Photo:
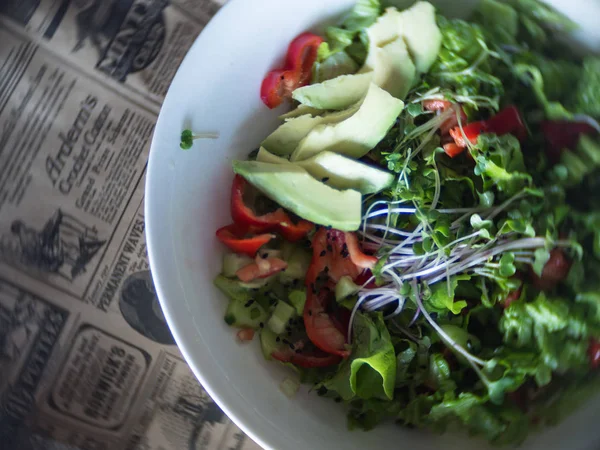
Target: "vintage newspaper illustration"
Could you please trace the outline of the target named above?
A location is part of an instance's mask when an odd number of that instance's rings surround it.
[[[0,7],[0,12],[15,24],[25,30],[41,45],[48,48],[70,64],[113,87],[124,86],[130,93],[134,92],[158,106],[163,100],[171,80],[187,51],[203,27],[218,9],[219,4],[208,0],[199,1],[138,0],[5,0]]]
[[[0,3],[0,449],[112,450],[163,449],[253,450],[258,448],[212,401],[181,357],[161,311],[152,280],[146,252],[143,193],[148,152],[158,109],[177,66],[202,27],[224,2],[175,0],[171,3],[158,0],[6,0]]]

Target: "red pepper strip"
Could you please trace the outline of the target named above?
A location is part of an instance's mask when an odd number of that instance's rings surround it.
[[[282,362],[291,363],[297,366],[305,368],[318,368],[327,367],[338,364],[342,359],[340,356],[328,354],[319,350],[312,352],[303,352],[297,353],[293,350],[289,348],[283,348],[273,352],[271,356],[275,359]]]
[[[271,231],[278,231],[289,241],[294,242],[304,237],[313,229],[314,225],[310,222],[302,220],[295,224],[284,210],[280,208],[273,212],[257,216],[252,209],[245,204],[243,196],[245,191],[249,184],[242,176],[236,175],[233,180],[230,205],[232,218],[236,224],[253,232],[257,232],[261,233]]]
[[[556,163],[560,161],[560,155],[564,149],[575,149],[582,134],[586,134],[593,135],[597,134],[597,130],[588,124],[583,122],[557,121],[546,121],[541,123],[541,128],[548,146],[546,150],[546,153],[551,162]]]
[[[221,228],[216,231],[216,235],[219,241],[220,241],[232,250],[237,253],[245,254],[251,257],[254,257],[260,248],[276,236],[272,234],[262,234],[247,238],[244,238],[244,232],[235,223]]]
[[[520,140],[521,142],[527,138],[527,130],[523,122],[518,109],[513,104],[503,109],[497,114],[486,121],[485,122],[488,132],[497,134],[498,135],[512,134]]]
[[[351,260],[357,267],[365,269],[373,269],[378,260],[375,256],[368,255],[364,254],[360,248],[359,244],[358,239],[355,234],[350,232],[345,232],[345,240],[349,254]]]
[[[278,258],[272,257],[264,259],[259,256],[257,256],[255,261],[237,270],[236,275],[242,282],[249,282],[258,279],[266,278],[286,269],[288,265],[286,262]]]
[[[471,143],[476,143],[479,136],[484,133],[493,133],[499,136],[510,133],[514,135],[521,141],[525,139],[527,135],[527,131],[520,116],[518,109],[514,106],[509,106],[501,111],[496,115],[485,121],[479,121],[470,123],[464,126],[461,131],[460,127],[455,127],[449,131],[457,147],[446,144],[444,148],[449,156],[454,157],[461,153],[458,149],[462,149],[466,148],[465,136]],[[448,149],[446,150],[446,145],[448,145]]]
[[[455,143],[448,143],[443,145],[444,150],[447,155],[451,158],[453,158],[457,156],[463,152],[465,148],[466,147],[461,147],[459,146]]]
[[[288,48],[285,65],[283,69],[274,70],[268,73],[264,79],[261,86],[261,98],[265,105],[271,109],[280,105],[284,99],[290,98],[294,90],[309,83],[312,75],[312,67],[317,57],[318,48],[323,41],[322,37],[309,33],[302,33],[291,42]]]
[[[597,339],[591,338],[589,344],[588,351],[588,355],[590,362],[591,367],[594,369],[600,368],[600,343]]]
[[[252,328],[242,328],[242,329],[238,331],[237,336],[240,341],[245,342],[250,341],[253,339],[255,332]]]

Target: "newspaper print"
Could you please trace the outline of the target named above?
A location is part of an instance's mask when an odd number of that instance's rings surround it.
[[[11,0],[3,7],[5,15],[39,39],[40,43],[49,47],[67,61],[85,72],[93,73],[114,84],[122,84],[158,105],[163,99],[180,63],[199,32],[217,10],[218,4],[207,1],[180,1],[170,5],[169,0]],[[178,7],[177,3],[182,3],[184,7],[191,7],[191,14]]]
[[[31,276],[40,279],[70,295],[81,298],[93,278],[103,253],[111,246],[114,231],[142,178],[147,159],[147,153],[156,117],[58,63],[46,51],[31,43],[0,28],[0,57],[3,61],[0,104],[0,262]]]
[[[22,424],[34,410],[37,394],[54,350],[60,337],[64,332],[70,314],[68,310],[29,292],[0,277],[0,446],[9,449],[16,444],[14,440]]]
[[[124,220],[122,226],[124,233],[118,246],[114,246],[115,252],[105,257],[90,290],[84,295],[84,301],[103,311],[121,316],[131,328],[150,340],[163,345],[175,345],[175,341],[166,322],[153,284],[146,250],[144,210],[143,201],[140,201],[128,220]]]
[[[144,233],[143,184],[148,150],[158,107],[179,64],[193,40],[224,0],[207,1],[173,0],[172,4],[159,0],[5,0],[0,3],[0,449],[104,450],[165,449],[254,450],[260,448],[226,417],[200,385],[180,355],[162,313],[150,276]]]

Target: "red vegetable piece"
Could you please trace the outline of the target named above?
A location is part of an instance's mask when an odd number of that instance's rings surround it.
[[[253,329],[249,328],[243,328],[238,331],[237,336],[240,341],[245,342],[251,341],[254,337],[255,332]]]
[[[304,237],[313,229],[314,225],[310,222],[304,220],[294,223],[290,217],[284,210],[280,208],[273,212],[258,216],[254,212],[251,208],[246,205],[244,201],[244,194],[249,184],[242,176],[236,175],[232,183],[231,202],[231,214],[234,221],[239,226],[253,232],[263,233],[270,231],[278,231],[289,241],[294,242]]]
[[[245,231],[235,224],[231,224],[217,230],[216,235],[218,240],[235,252],[254,257],[260,248],[276,236],[272,234],[262,234],[246,238],[244,237]]]
[[[332,366],[337,364],[342,361],[342,357],[326,353],[319,350],[312,352],[306,352],[302,351],[297,353],[290,348],[283,348],[273,352],[271,356],[275,359],[282,362],[290,363],[303,368],[319,368]]]
[[[359,244],[358,239],[355,233],[349,232],[345,232],[345,240],[349,254],[351,260],[353,264],[360,268],[367,269],[371,269],[374,267],[378,260],[375,256],[369,255],[365,255],[360,248]]]
[[[575,149],[582,134],[590,135],[594,135],[598,134],[597,130],[588,124],[583,122],[561,121],[545,121],[541,123],[541,128],[547,143],[546,153],[551,162],[556,163],[560,161],[560,155],[564,149]]]
[[[243,282],[249,282],[258,279],[266,278],[286,269],[288,264],[284,260],[274,257],[263,259],[260,255],[256,257],[256,261],[249,264],[241,268],[236,272],[236,276]]]
[[[335,301],[332,297],[332,293],[330,289],[322,289],[318,292],[315,292],[314,283],[307,290],[307,297],[303,314],[304,322],[307,334],[311,342],[318,348],[327,353],[345,358],[349,356],[350,352],[346,345],[346,338],[347,332],[341,329],[340,324],[335,322],[330,314],[326,312],[328,302]]]
[[[600,366],[600,342],[596,339],[592,338],[589,343],[588,352],[589,359],[590,365],[593,369],[598,369]]]
[[[532,279],[532,284],[539,289],[545,291],[552,290],[556,285],[567,277],[571,266],[571,263],[562,250],[557,248],[551,251],[549,260],[546,263],[542,272],[541,277],[536,274],[532,271],[530,275]]]
[[[453,158],[457,156],[462,153],[465,149],[465,147],[464,146],[460,146],[455,143],[448,143],[443,145],[444,150],[447,155],[451,158]]]
[[[264,79],[261,86],[261,98],[267,107],[274,108],[280,105],[285,99],[290,98],[294,90],[309,83],[312,75],[312,67],[317,57],[318,48],[323,41],[322,37],[309,33],[302,33],[291,42],[288,48],[285,65],[284,69],[279,69],[269,72]]]

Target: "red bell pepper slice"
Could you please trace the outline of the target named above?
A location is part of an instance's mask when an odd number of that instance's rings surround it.
[[[244,235],[245,231],[235,224],[232,224],[221,228],[216,231],[216,235],[218,240],[235,252],[238,253],[245,254],[251,257],[254,257],[260,248],[276,236],[272,234],[262,234],[246,238]]]
[[[510,133],[522,141],[527,137],[527,130],[522,120],[518,109],[514,106],[508,106],[496,115],[485,121],[479,121],[470,123],[464,126],[461,131],[460,127],[455,127],[449,131],[456,145],[446,144],[444,148],[446,152],[450,157],[454,157],[461,153],[466,147],[465,137],[472,143],[476,143],[479,136],[484,133],[493,133],[500,136]]]
[[[560,155],[564,149],[574,149],[577,145],[581,134],[592,135],[598,134],[597,130],[590,125],[584,122],[558,121],[545,121],[541,123],[541,128],[548,146],[546,149],[546,153],[551,162],[556,163],[560,161]]]
[[[280,105],[285,98],[290,98],[294,90],[309,83],[312,75],[312,67],[317,57],[318,49],[324,38],[311,33],[302,33],[291,42],[288,49],[284,68],[271,71],[267,74],[262,83],[261,88],[261,98],[265,105],[271,109]]]
[[[250,231],[261,233],[272,231],[279,231],[287,241],[295,242],[304,237],[313,229],[314,225],[310,222],[304,220],[294,223],[290,217],[284,210],[280,208],[273,212],[258,216],[254,212],[251,208],[246,205],[244,201],[244,193],[249,184],[242,176],[236,175],[233,180],[230,205],[232,218],[237,225]]]
[[[286,269],[288,265],[287,262],[275,257],[271,257],[264,259],[257,255],[256,261],[249,264],[241,268],[236,272],[236,276],[243,282],[249,282],[258,279],[266,278]]]

